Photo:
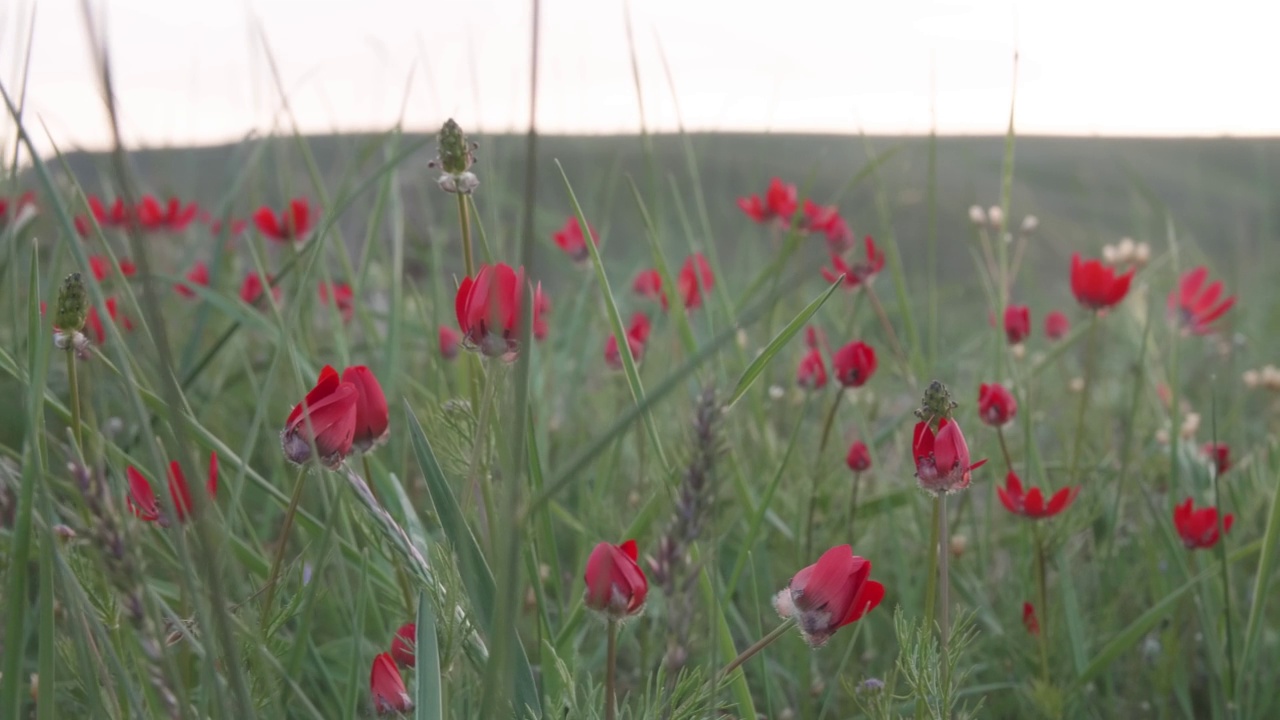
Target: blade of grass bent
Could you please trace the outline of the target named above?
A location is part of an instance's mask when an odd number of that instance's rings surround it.
[[[826,290],[813,300],[780,331],[744,371],[726,405],[731,407],[736,401],[742,397],[787,342],[799,332],[817,311],[841,285],[844,279],[843,274]]]

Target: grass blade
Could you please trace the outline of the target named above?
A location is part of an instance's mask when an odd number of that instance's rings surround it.
[[[843,281],[843,275],[826,290],[812,301],[779,332],[744,371],[727,403],[730,407],[742,397],[786,343],[803,328],[808,321],[841,285]]]
[[[443,720],[442,691],[439,654],[434,607],[425,592],[420,592],[418,599],[418,610],[416,624],[415,655],[416,688],[415,713],[416,720]]]

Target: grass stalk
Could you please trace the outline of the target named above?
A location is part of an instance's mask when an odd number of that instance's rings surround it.
[[[266,593],[261,612],[260,626],[264,635],[269,627],[272,606],[277,589],[279,573],[288,544],[289,535],[297,512],[308,469],[304,468],[299,471],[289,503],[283,521],[276,550],[266,584]]]

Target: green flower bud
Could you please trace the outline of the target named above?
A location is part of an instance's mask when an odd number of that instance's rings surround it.
[[[89,301],[86,287],[79,273],[75,272],[66,277],[60,287],[57,298],[54,325],[60,330],[67,333],[73,333],[82,330],[85,324],[89,307]]]
[[[913,412],[919,420],[935,425],[942,419],[953,420],[953,411],[958,405],[952,398],[946,386],[939,381],[933,380],[924,392],[921,407]]]

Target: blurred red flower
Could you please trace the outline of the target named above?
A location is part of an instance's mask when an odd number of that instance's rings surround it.
[[[200,211],[198,205],[191,203],[184,206],[177,197],[169,197],[167,204],[162,206],[158,200],[152,195],[144,195],[137,208],[137,216],[139,225],[145,230],[149,231],[166,230],[177,232],[184,230],[190,223],[196,219]]]
[[[798,385],[809,390],[816,390],[825,387],[827,380],[827,372],[821,351],[814,346],[804,355],[799,364],[796,375]]]
[[[635,293],[646,299],[660,299],[663,311],[668,310],[668,298],[662,290],[662,281],[661,274],[655,269],[647,269],[639,272],[633,281],[632,288]]]
[[[282,435],[282,448],[287,459],[296,464],[304,464],[312,458],[313,443],[322,465],[335,470],[351,451],[356,431],[357,406],[360,401],[360,391],[354,384],[343,381],[332,367],[326,365],[320,373],[316,384],[306,395],[303,401],[294,407],[287,419]]]
[[[321,282],[318,287],[319,297],[322,303],[332,303],[340,313],[344,322],[349,322],[354,314],[353,290],[347,283],[331,283]]]
[[[794,185],[784,183],[779,177],[773,177],[770,182],[763,199],[756,194],[737,199],[738,206],[749,218],[758,223],[765,223],[775,220],[790,222],[798,207],[798,194]]]
[[[1029,306],[1008,305],[1004,314],[1004,327],[1009,344],[1018,344],[1031,335],[1031,323]]]
[[[370,692],[375,710],[379,715],[400,714],[413,710],[414,704],[408,693],[403,679],[391,653],[381,653],[374,658],[370,679]]]
[[[832,359],[833,370],[837,380],[845,387],[859,387],[866,383],[874,373],[877,368],[877,360],[874,348],[861,341],[853,341],[836,351]]]
[[[1123,300],[1129,289],[1131,280],[1136,270],[1132,268],[1122,275],[1117,276],[1114,269],[1095,259],[1083,261],[1077,252],[1072,258],[1070,281],[1072,291],[1078,302],[1085,307],[1094,310],[1104,309],[1114,306]]]
[[[585,237],[577,217],[569,217],[562,228],[553,234],[553,239],[557,246],[575,262],[585,262],[589,256],[589,251],[585,243]],[[594,228],[588,225],[589,232],[594,243],[598,246],[599,242],[598,234]]]
[[[1228,471],[1231,467],[1230,458],[1230,449],[1227,443],[1216,443],[1210,442],[1203,445],[1202,450],[1203,455],[1207,457],[1214,466],[1216,474],[1220,476]]]
[[[195,291],[191,289],[191,285],[196,285],[207,287],[209,283],[209,270],[203,261],[196,261],[185,277],[188,283],[179,283],[174,286],[175,291],[184,297],[193,299],[196,295]]]
[[[1195,509],[1192,498],[1188,497],[1185,502],[1175,507],[1173,519],[1176,529],[1184,544],[1189,549],[1204,549],[1214,547],[1220,538],[1218,509],[1211,507]],[[1221,521],[1221,531],[1224,535],[1232,526],[1234,519],[1233,514],[1226,514]]]
[[[1070,330],[1070,322],[1066,315],[1059,311],[1052,311],[1045,316],[1045,327],[1044,329],[1046,337],[1051,340],[1058,340],[1065,336]]]
[[[703,253],[696,253],[687,258],[676,280],[677,290],[683,301],[685,307],[690,310],[701,306],[703,299],[703,293],[709,292],[714,286],[714,275]]]
[[[855,473],[861,473],[870,469],[872,465],[872,461],[867,445],[861,441],[856,441],[852,443],[846,458],[846,463],[850,469]]]
[[[304,239],[313,226],[315,211],[304,197],[290,200],[289,206],[278,213],[267,206],[260,207],[253,215],[253,221],[261,233],[270,239],[279,242],[297,242]]]
[[[1007,475],[1005,487],[995,487],[1000,501],[1009,512],[1033,519],[1047,518],[1058,514],[1071,505],[1080,491],[1080,487],[1062,488],[1054,494],[1046,506],[1041,490],[1037,488],[1030,488],[1025,492],[1019,477],[1011,470]]]
[[[391,647],[391,654],[396,662],[400,665],[411,668],[415,666],[416,658],[416,623],[406,623],[399,628],[395,634]]]
[[[647,596],[648,582],[637,562],[638,550],[635,540],[627,540],[619,546],[602,541],[593,550],[588,558],[584,577],[586,588],[584,603],[590,609],[614,621],[641,613]]]
[[[1015,417],[1017,410],[1017,403],[1015,398],[1002,384],[980,384],[978,404],[979,415],[981,420],[990,426],[997,427],[1005,425]]]
[[[126,471],[129,487],[127,501],[132,512],[140,519],[147,522],[159,522],[163,527],[169,524],[162,516],[158,501],[150,482],[133,466],[129,466]],[[187,481],[178,462],[174,461],[169,464],[168,485],[178,522],[186,522],[193,507],[193,501]],[[218,466],[216,453],[211,453],[208,478],[206,488],[210,498],[216,497]]]
[[[1208,275],[1207,267],[1201,266],[1189,271],[1182,276],[1178,289],[1169,294],[1167,302],[1168,314],[1171,320],[1178,324],[1187,332],[1191,334],[1202,335],[1211,332],[1213,323],[1229,310],[1236,301],[1235,295],[1220,300],[1223,292],[1223,284],[1217,280],[1205,287],[1204,283]]]
[[[389,434],[389,413],[386,398],[378,381],[372,372],[365,365],[346,367],[341,376],[342,383],[353,385],[358,391],[357,395],[355,419],[355,430],[352,440],[353,451],[367,452],[386,441]]]

